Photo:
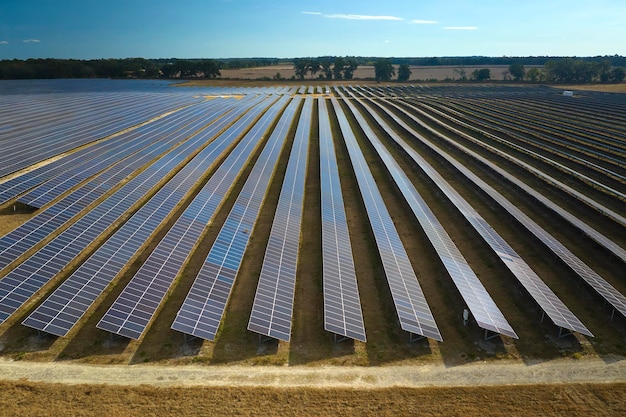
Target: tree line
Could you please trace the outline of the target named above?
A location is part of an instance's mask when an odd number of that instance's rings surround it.
[[[292,62],[296,79],[315,78],[329,80],[352,80],[359,65],[374,65],[376,81],[389,81],[397,75],[396,81],[409,81],[411,73],[410,65],[424,65],[428,66],[449,65],[458,67],[454,70],[461,81],[482,81],[491,79],[490,69],[478,69],[469,74],[465,72],[464,66],[499,65],[508,60],[508,68],[503,74],[505,79],[516,81],[563,83],[621,83],[625,78],[626,57],[617,56],[570,58],[527,57],[523,58],[455,57],[425,58],[388,58],[341,56],[325,56],[282,60],[275,58],[243,58],[216,60],[210,59],[151,59],[137,58],[88,60],[54,59],[0,60],[0,79],[96,78],[216,78],[221,76],[220,69],[236,69],[275,65],[279,63]],[[274,79],[282,79],[278,72]]]
[[[42,79],[65,78],[215,78],[220,76],[221,62],[209,59],[155,59],[130,58],[126,59],[107,59],[89,60],[55,59],[0,60],[0,79]]]
[[[519,63],[510,65],[508,69],[508,74],[512,80],[517,81],[543,82],[575,84],[600,83],[619,83],[623,82],[626,76],[626,70],[622,67],[612,66],[610,60],[592,61],[581,59],[565,58],[546,61],[543,68],[533,67],[527,70],[524,65]]]

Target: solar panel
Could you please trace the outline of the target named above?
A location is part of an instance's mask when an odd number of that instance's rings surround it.
[[[356,118],[368,139],[378,153],[414,214],[468,307],[479,327],[494,332],[512,337],[519,338],[486,290],[444,228],[392,156],[374,133],[369,125],[355,106],[348,99],[346,103]],[[389,126],[364,103],[362,103],[388,133],[393,133]]]
[[[10,149],[6,147],[0,157],[0,176],[8,174],[62,153],[136,125],[156,116],[186,104],[190,104],[199,100],[189,96],[148,93],[135,94],[131,93],[117,93],[109,96],[107,107],[97,107],[71,123],[50,128],[44,124],[43,128],[48,130],[34,132],[29,137],[29,132],[19,132],[19,143]],[[57,162],[47,165],[48,171],[54,171],[68,167],[67,161],[75,159],[77,155],[70,155]],[[15,181],[11,181],[8,185],[0,184],[0,201],[7,201],[8,189],[14,186]],[[46,170],[38,170],[39,176],[46,176]],[[25,174],[31,181],[35,174]]]
[[[208,169],[218,155],[228,148],[241,129],[246,127],[250,120],[254,119],[254,114],[247,115],[213,141],[210,141],[257,101],[241,106],[240,111],[233,111],[226,117],[194,136],[172,154],[172,158],[183,159],[210,142],[207,146],[203,149],[147,202],[91,256],[41,305],[22,323],[34,328],[61,336],[65,336],[119,272],[130,262],[137,252],[151,236]],[[58,315],[71,308],[72,312],[65,315],[65,319],[60,320]],[[259,105],[254,109],[260,113],[266,106]],[[207,120],[215,116],[210,113],[206,115]]]
[[[262,266],[248,326],[248,330],[284,341],[290,341],[298,253],[300,238],[300,230],[304,199],[304,191],[313,100],[308,96],[302,110],[284,179]]]
[[[408,332],[442,341],[440,333],[431,312],[411,265],[410,261],[389,213],[345,115],[335,97],[331,98],[349,154],[374,235],[399,320],[402,329]]]
[[[119,190],[90,211],[25,261],[7,274],[4,279],[0,280],[0,322],[4,321],[35,293],[88,247],[106,230],[128,213],[131,208],[141,200],[167,175],[178,167],[185,158],[193,152],[195,148],[190,148],[181,147],[155,162],[123,186]],[[202,145],[196,143],[196,148]]]
[[[182,306],[178,312],[171,328],[186,334],[210,340],[214,339],[220,324],[221,320],[254,225],[273,173],[288,130],[292,122],[300,99],[294,99],[282,116],[264,148],[218,235]]]
[[[323,280],[324,308],[324,326],[326,330],[335,334],[366,342],[366,336],[362,313],[351,244],[341,188],[340,180],[329,117],[325,100],[319,100],[319,135],[320,157],[320,178],[322,234]]]
[[[185,108],[138,128],[115,137],[107,141],[102,148],[102,153],[91,159],[81,160],[70,170],[46,182],[18,198],[18,202],[40,208],[51,202],[59,196],[104,169],[110,169],[119,170],[119,166],[113,167],[121,161],[136,159],[137,155],[133,155],[152,144],[172,135],[178,130],[182,128],[188,129],[188,124],[197,120],[204,114],[220,103],[220,100],[214,100]],[[99,184],[98,189],[104,192],[106,188]],[[197,122],[192,124],[196,130],[200,128]],[[202,117],[201,122],[207,123],[206,119]]]
[[[593,336],[580,320],[574,315],[502,237],[445,181],[430,165],[406,144],[398,135],[389,133],[409,154],[453,202],[470,223],[490,246],[502,261],[524,287],[543,310],[557,326],[584,334],[589,336]],[[510,202],[444,151],[440,149],[427,139],[412,129],[395,115],[387,110],[381,107],[399,124],[417,138],[450,162],[466,176],[499,202],[508,211],[512,209],[518,210]]]
[[[102,173],[36,216],[7,234],[0,239],[0,270],[27,252],[91,204],[95,202],[111,188],[122,182],[126,177],[142,167],[161,154],[185,139],[208,123],[205,115],[182,128],[172,135],[162,138],[155,144],[140,151],[122,166],[118,166]],[[203,111],[210,110],[203,104],[197,104],[198,108]],[[212,113],[215,118],[226,112],[226,107],[223,111]],[[184,123],[189,123],[187,119]]]
[[[212,217],[221,205],[224,199],[258,146],[259,140],[265,133],[288,99],[284,98],[275,103],[270,108],[243,138],[205,185],[144,263],[97,325],[98,328],[130,338],[139,339],[142,335],[176,277],[180,272]],[[245,120],[235,126],[228,136],[239,137],[267,107],[256,106]]]

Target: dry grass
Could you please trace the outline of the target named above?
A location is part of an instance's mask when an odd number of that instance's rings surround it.
[[[576,384],[459,388],[396,388],[369,390],[327,389],[221,388],[192,388],[120,387],[104,385],[83,385],[79,386],[25,382],[14,383],[0,382],[0,416],[118,416],[199,415],[244,416],[256,415],[271,416],[424,416],[521,416],[525,415],[548,416],[616,416],[626,414],[626,384]]]

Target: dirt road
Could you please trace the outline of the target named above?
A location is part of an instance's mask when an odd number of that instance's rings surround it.
[[[575,383],[603,383],[626,382],[626,358],[617,356],[603,359],[557,360],[529,363],[518,361],[477,363],[448,367],[442,364],[413,366],[352,367],[299,367],[201,366],[113,365],[101,366],[67,363],[41,363],[0,359],[0,379],[75,384],[107,384],[129,386],[138,385],[167,386],[230,386],[253,387],[325,387],[375,389],[390,387],[475,386]]]

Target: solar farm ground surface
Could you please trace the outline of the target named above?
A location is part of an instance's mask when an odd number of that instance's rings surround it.
[[[0,354],[7,360],[15,360],[77,364],[235,366],[251,365],[373,367],[442,365],[453,367],[485,361],[493,364],[512,361],[523,365],[538,360],[602,360],[608,363],[626,361],[626,319],[617,312],[611,321],[612,309],[536,239],[434,152],[416,143],[415,148],[445,178],[520,255],[593,334],[594,338],[576,333],[558,338],[558,328],[542,316],[541,311],[453,206],[411,160],[394,147],[380,128],[367,118],[439,220],[518,335],[519,340],[504,336],[484,341],[484,333],[473,321],[466,328],[462,322],[463,300],[373,148],[366,141],[353,116],[348,118],[405,248],[442,335],[443,343],[428,338],[408,344],[408,334],[401,330],[347,150],[334,112],[330,112],[339,170],[368,342],[347,340],[339,343],[324,328],[321,253],[321,236],[318,126],[312,123],[291,339],[290,343],[274,341],[260,343],[258,335],[246,330],[257,283],[295,131],[292,125],[249,242],[219,331],[214,341],[188,340],[170,327],[254,163],[248,165],[237,180],[142,338],[135,340],[113,337],[95,326],[203,184],[197,185],[134,259],[112,283],[66,337],[52,337],[20,324],[86,257],[74,261],[0,327]],[[625,263],[548,210],[457,149],[445,146],[463,165],[469,167],[564,244],[623,295],[626,291]],[[562,98],[558,92],[550,89],[465,86],[457,88],[432,86],[428,92],[387,89],[376,86],[362,90],[373,100],[391,99],[407,108],[429,109],[419,103],[418,96],[429,95],[426,106],[458,105],[466,98],[484,106],[499,98],[534,100],[551,112]],[[512,164],[470,145],[564,207],[621,246],[626,248],[626,228]],[[619,213],[624,213],[624,201],[594,189],[548,166],[539,164],[543,169]],[[36,215],[27,207],[10,203],[0,207],[0,237]],[[597,104],[614,103],[617,114],[626,114],[624,96],[605,97],[583,92],[573,99],[589,117]],[[584,397],[591,386],[546,389],[565,398]],[[617,137],[623,158],[625,128],[617,123],[609,136]],[[575,165],[579,173],[600,178],[594,170],[583,165]],[[213,92],[195,88],[187,93],[195,99]],[[624,181],[612,178],[610,185],[624,193]],[[85,257],[106,239],[102,236],[84,252]],[[313,391],[321,403],[329,400],[325,391]],[[608,396],[603,403],[612,404],[608,390],[592,388]],[[492,390],[493,402],[507,390]],[[318,120],[318,105],[313,106],[313,120]],[[33,384],[32,390],[44,392],[46,387]],[[280,392],[291,399],[297,403],[293,392]],[[422,134],[429,135],[423,127],[411,125]],[[590,402],[581,400],[579,405],[593,409]],[[329,98],[323,94],[312,95],[321,101]],[[392,94],[407,94],[405,102]],[[614,390],[624,393],[624,385],[617,385]],[[76,399],[87,394],[77,389]],[[346,115],[350,114],[348,107],[340,103]],[[624,158],[615,168],[624,169]],[[262,390],[256,392],[261,399],[266,393]],[[216,170],[212,167],[204,181]]]

